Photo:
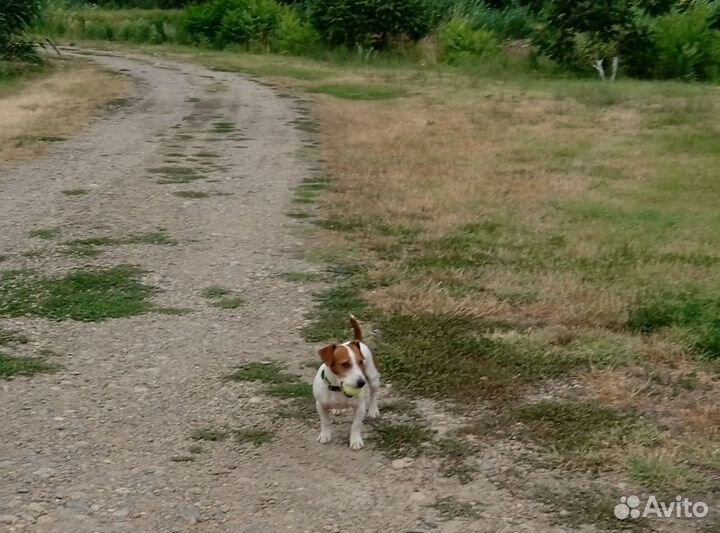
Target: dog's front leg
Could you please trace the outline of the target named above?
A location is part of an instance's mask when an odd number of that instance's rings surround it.
[[[331,421],[327,408],[320,402],[316,400],[316,409],[320,419],[321,424],[321,428],[320,433],[317,439],[319,443],[325,444],[330,442],[332,438]]]
[[[356,450],[360,449],[365,445],[362,436],[362,426],[366,411],[366,406],[364,402],[356,406],[353,421],[351,428],[350,437],[350,445],[351,449]]]

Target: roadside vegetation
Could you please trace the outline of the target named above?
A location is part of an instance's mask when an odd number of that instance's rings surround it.
[[[391,58],[424,65],[445,64],[459,66],[484,64],[504,68],[511,64],[529,70],[600,75],[604,78],[615,78],[617,73],[642,78],[701,80],[716,78],[720,71],[720,4],[715,0],[608,0],[581,3],[574,0],[401,0],[308,0],[290,3],[273,0],[210,0],[189,3],[182,0],[123,0],[88,2],[76,0],[55,0],[37,30],[58,37],[138,43],[170,43],[237,51],[268,52],[336,61],[360,60],[366,63]]]

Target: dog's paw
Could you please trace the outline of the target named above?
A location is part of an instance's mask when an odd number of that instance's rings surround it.
[[[344,411],[344,409],[331,409],[330,412],[331,415],[336,416],[341,415]]]
[[[321,431],[317,439],[318,442],[322,444],[326,444],[330,442],[332,440],[332,436],[330,432],[323,432]]]
[[[350,438],[350,448],[354,450],[358,450],[364,447],[364,442],[361,435],[357,434],[358,435],[351,435]]]
[[[379,417],[380,414],[379,409],[377,405],[372,405],[374,406],[370,406],[367,413],[367,417],[370,418],[375,418]]]

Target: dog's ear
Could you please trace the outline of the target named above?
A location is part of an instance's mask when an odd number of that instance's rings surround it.
[[[319,354],[321,359],[326,366],[330,367],[334,360],[334,353],[336,348],[336,344],[331,344],[319,350]]]

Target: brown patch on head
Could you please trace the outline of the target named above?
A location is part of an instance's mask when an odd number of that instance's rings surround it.
[[[352,360],[349,349],[345,346],[334,346],[333,358],[332,363],[327,365],[335,375],[341,378],[345,376],[352,367]]]

